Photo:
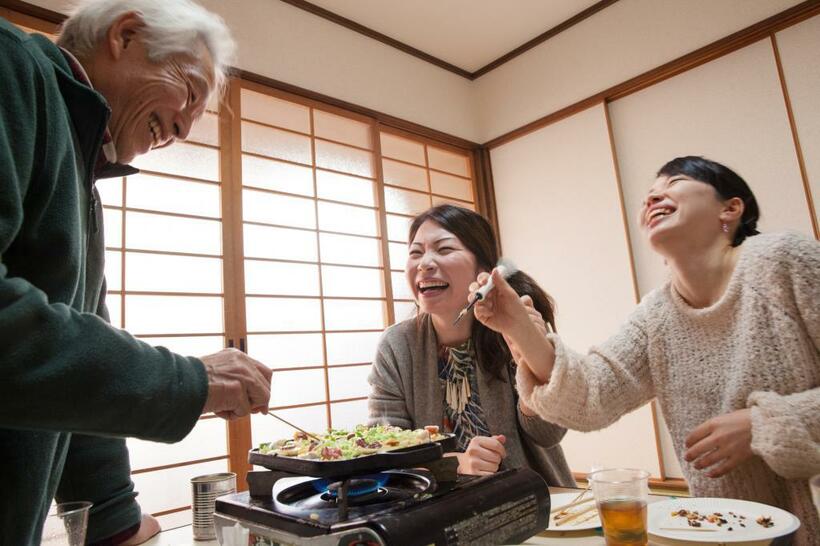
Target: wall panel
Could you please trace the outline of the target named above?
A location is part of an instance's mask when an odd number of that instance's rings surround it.
[[[617,184],[603,104],[491,151],[503,253],[535,278],[557,301],[557,329],[570,346],[581,351],[613,334],[635,305],[625,229],[619,204]],[[562,445],[573,471],[586,472],[593,465],[642,467],[656,476],[660,474],[650,409],[646,405],[603,431],[587,434],[569,432]]]
[[[649,248],[636,222],[640,204],[654,179],[654,173],[668,160],[681,155],[702,155],[732,167],[749,183],[757,198],[762,211],[760,230],[794,229],[811,235],[812,228],[770,40],[763,40],[748,47],[610,104],[610,112],[623,185],[640,291],[642,296],[668,279],[662,259]]]
[[[786,83],[805,164],[811,194],[813,198],[816,222],[820,225],[820,147],[820,37],[820,15],[777,33],[776,38],[781,58]]]

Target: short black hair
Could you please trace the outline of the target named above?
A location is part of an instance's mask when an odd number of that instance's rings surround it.
[[[686,156],[676,158],[668,162],[657,172],[657,176],[665,176],[669,177],[681,174],[712,186],[720,198],[726,200],[736,197],[740,198],[744,204],[744,210],[737,229],[733,236],[732,247],[739,246],[747,237],[759,234],[756,226],[760,216],[760,211],[756,198],[745,180],[731,169],[721,164],[699,156]]]

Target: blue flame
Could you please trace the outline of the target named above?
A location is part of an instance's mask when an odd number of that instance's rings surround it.
[[[385,473],[359,476],[355,478],[366,481],[360,485],[351,486],[348,491],[349,498],[373,493],[377,491],[388,483],[390,476]],[[330,491],[328,487],[339,480],[317,479],[312,481],[313,488],[319,493],[327,493],[331,498],[335,498],[337,495],[336,491]]]

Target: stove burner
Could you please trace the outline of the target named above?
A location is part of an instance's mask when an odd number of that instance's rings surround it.
[[[422,471],[388,471],[375,475],[368,475],[330,483],[322,479],[282,479],[274,486],[273,501],[276,510],[284,514],[317,521],[343,521],[347,519],[350,510],[367,509],[378,506],[388,506],[394,503],[411,502],[418,496],[433,492],[436,482]]]
[[[381,492],[385,492],[384,487],[389,481],[390,476],[386,472],[349,479],[348,483],[347,495],[350,500],[356,497],[368,497]],[[337,499],[339,490],[342,487],[343,481],[332,482],[322,479],[317,479],[312,482],[314,489],[319,493],[323,493],[324,500]]]

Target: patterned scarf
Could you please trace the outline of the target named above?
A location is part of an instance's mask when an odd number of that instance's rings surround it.
[[[444,414],[443,418],[445,431],[455,433],[459,451],[464,451],[473,437],[490,435],[485,416],[481,407],[477,385],[476,361],[471,339],[457,347],[442,346],[439,348],[438,371],[439,379],[445,391]]]

